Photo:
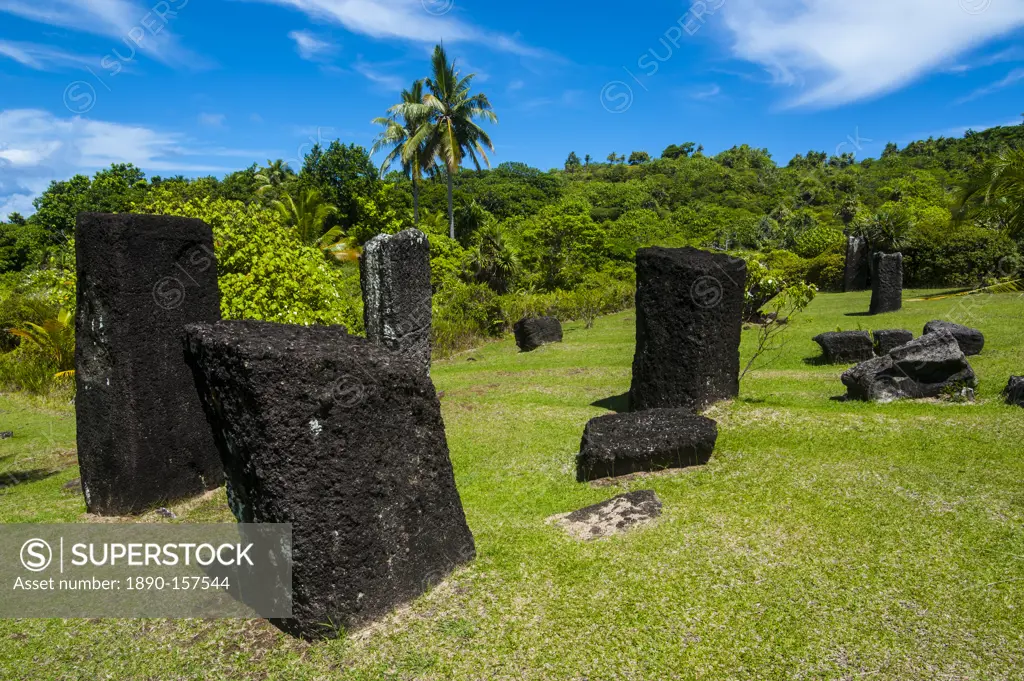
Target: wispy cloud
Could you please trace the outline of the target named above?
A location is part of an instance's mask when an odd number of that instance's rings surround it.
[[[532,47],[522,42],[518,36],[494,32],[465,22],[452,15],[456,12],[429,10],[421,0],[245,0],[291,7],[315,19],[340,24],[351,32],[382,39],[398,39],[418,43],[455,42],[472,42],[522,56],[543,58],[551,56],[547,51]],[[441,7],[450,9],[450,5],[446,3]]]
[[[333,43],[322,39],[307,31],[303,31],[295,30],[288,33],[288,37],[292,39],[296,45],[296,50],[301,58],[308,61],[319,62],[327,60],[337,52],[337,46]]]
[[[405,78],[388,71],[393,68],[394,64],[374,64],[363,61],[362,58],[358,58],[352,67],[355,71],[373,83],[387,90],[400,90],[408,85]]]
[[[183,47],[170,27],[179,12],[187,11],[189,0],[169,0],[153,4],[145,4],[130,0],[0,0],[0,13],[6,13],[36,22],[68,29],[113,38],[111,48],[119,49],[122,53],[135,50],[166,64],[199,66],[203,60]]]
[[[830,107],[874,97],[894,91],[950,63],[955,57],[1024,25],[1024,0],[1003,0],[991,3],[982,13],[967,13],[958,2],[937,2],[933,0],[855,0],[728,0],[722,9],[724,22],[733,35],[732,50],[736,57],[760,64],[771,73],[776,84],[797,87],[802,91],[789,101],[789,106]]]
[[[1013,70],[1002,79],[984,87],[978,89],[966,96],[956,101],[956,104],[962,104],[989,95],[1014,85],[1024,80],[1024,68],[1018,68]]]
[[[948,73],[963,73],[980,68],[987,67],[1002,63],[1015,62],[1024,60],[1024,49],[1014,46],[994,53],[967,60],[953,65],[946,69]]]
[[[717,84],[711,84],[710,86],[690,93],[690,98],[697,100],[709,100],[714,98],[721,94],[721,87]]]
[[[218,128],[223,127],[226,119],[226,115],[219,113],[209,113],[203,112],[198,117],[198,121],[200,125]]]
[[[69,67],[82,66],[90,64],[94,65],[99,61],[95,58],[90,58],[73,54],[41,44],[0,40],[0,56],[9,58],[29,68],[42,71],[51,71]]]

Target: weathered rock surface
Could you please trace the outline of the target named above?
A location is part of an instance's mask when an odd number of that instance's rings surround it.
[[[980,330],[946,321],[935,320],[928,323],[923,330],[925,334],[932,333],[943,330],[947,331],[953,335],[964,354],[968,356],[973,356],[981,353],[985,344],[985,338]]]
[[[867,290],[869,283],[869,257],[867,240],[863,237],[848,236],[844,276],[844,292]]]
[[[824,362],[831,364],[852,363],[864,361],[874,357],[874,347],[867,331],[846,331],[844,332],[828,332],[820,334],[812,339],[821,346]]]
[[[543,345],[563,341],[563,331],[560,321],[553,317],[523,318],[515,324],[513,328],[517,346],[524,352],[532,351]]]
[[[914,339],[913,333],[907,330],[895,329],[877,330],[873,332],[875,352],[878,356],[887,355],[890,351],[911,341]]]
[[[743,260],[691,248],[671,249],[655,247],[639,249],[636,263],[636,349],[633,363],[630,405],[633,411],[660,408],[685,408],[696,411],[716,401],[736,397],[739,389],[739,348],[747,267]]]
[[[1007,386],[1003,393],[1008,404],[1024,407],[1024,376],[1011,376]]]
[[[200,220],[165,216],[83,213],[78,216],[76,231],[77,293],[76,340],[76,405],[78,454],[84,495],[89,513],[108,515],[139,513],[172,500],[199,494],[223,484],[222,466],[182,349],[182,328],[186,323],[220,320],[220,301],[211,227]]]
[[[873,256],[874,268],[873,266],[872,296],[870,306],[870,314],[879,314],[897,311],[902,308],[903,268],[903,257],[901,253],[889,254],[876,252]]]
[[[640,412],[606,415],[592,419],[585,428],[577,461],[577,480],[581,482],[603,478],[620,476],[642,471],[653,471],[706,464],[712,454],[717,438],[717,422],[682,409],[654,409]]]
[[[293,618],[274,622],[284,630],[310,639],[337,635],[326,623],[352,628],[368,622],[417,596],[475,554],[473,537],[467,526],[455,483],[437,394],[417,357],[404,357],[348,333],[341,327],[310,327],[250,322],[187,326],[188,354],[226,467],[230,507],[240,522],[293,524]]]
[[[938,397],[945,389],[977,388],[977,379],[969,363],[952,335],[944,330],[923,336],[893,350],[887,355],[867,361],[845,372],[842,377],[842,381],[848,389],[848,398],[886,402],[903,398],[915,398]]]
[[[368,339],[392,351],[411,358],[429,376],[431,356],[432,295],[429,244],[426,235],[416,229],[407,229],[395,235],[380,234],[365,245],[360,261],[360,275],[364,306],[364,322]]]
[[[620,495],[606,501],[554,518],[555,523],[562,528],[573,538],[584,541],[612,536],[650,522],[660,516],[662,511],[662,503],[653,490],[641,490]]]

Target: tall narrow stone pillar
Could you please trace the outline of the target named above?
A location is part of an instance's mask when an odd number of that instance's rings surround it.
[[[901,253],[890,254],[880,253],[873,254],[874,268],[870,309],[870,314],[878,314],[897,311],[902,308],[903,268],[903,257]]]

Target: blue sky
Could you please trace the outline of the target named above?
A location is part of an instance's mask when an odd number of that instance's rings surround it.
[[[712,154],[739,142],[768,148],[779,163],[809,149],[876,157],[885,144],[1019,122],[1024,105],[1024,0],[705,0],[689,3],[649,0],[642,2],[421,0],[0,0],[0,214],[31,211],[31,202],[51,181],[128,160],[151,174],[221,174],[272,158],[285,158],[294,166],[314,142],[337,138],[369,147],[376,132],[369,120],[383,113],[410,81],[426,75],[430,48],[442,38],[465,72],[477,72],[477,87],[489,95],[501,122],[490,131],[497,147],[492,162],[522,161],[545,169],[561,165],[570,151],[604,160],[608,153],[646,150],[656,156],[667,144],[694,140]]]

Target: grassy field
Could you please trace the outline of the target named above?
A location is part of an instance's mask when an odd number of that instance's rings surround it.
[[[745,378],[740,398],[709,410],[721,425],[717,450],[709,465],[606,486],[574,483],[574,456],[586,421],[608,410],[593,404],[627,391],[635,336],[632,311],[602,318],[589,330],[570,323],[563,343],[520,356],[509,339],[435,365],[458,486],[478,547],[478,560],[379,625],[339,640],[311,645],[289,639],[262,621],[74,620],[0,620],[0,679],[659,679],[1023,679],[1024,660],[1024,413],[998,398],[1010,374],[1024,374],[1024,298],[1006,294],[970,301],[907,302],[902,312],[872,318],[851,314],[868,308],[868,294],[821,295],[789,330],[788,343],[776,360]],[[829,400],[846,392],[838,379],[844,367],[815,366],[815,333],[837,329],[908,328],[917,333],[934,317],[969,322],[986,332],[985,354],[971,360],[982,382],[975,405],[930,401],[880,405]],[[82,499],[62,486],[76,476],[73,415],[69,410],[9,396],[0,398],[0,430],[15,430],[16,438],[0,442],[0,522],[86,521]],[[632,489],[656,489],[665,514],[652,526],[606,540],[577,544],[544,519]],[[174,508],[185,521],[230,519],[222,491]],[[755,331],[746,331],[743,350],[749,353]]]

